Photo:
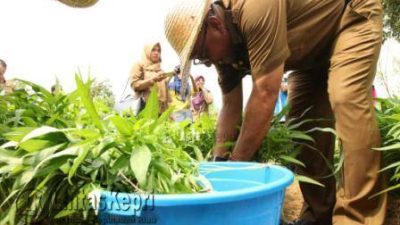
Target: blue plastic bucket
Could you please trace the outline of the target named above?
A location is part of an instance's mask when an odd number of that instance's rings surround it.
[[[207,193],[162,195],[140,194],[131,193],[101,192],[98,218],[102,225],[134,225],[145,224],[168,225],[278,225],[282,208],[285,188],[292,183],[294,177],[291,171],[279,166],[254,163],[218,162],[200,164],[200,172],[211,184],[214,191]]]

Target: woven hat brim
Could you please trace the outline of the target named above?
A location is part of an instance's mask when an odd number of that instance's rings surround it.
[[[84,8],[92,6],[98,2],[98,0],[57,0],[71,7],[82,8]]]
[[[203,5],[201,17],[197,18],[196,22],[193,27],[193,30],[188,40],[184,49],[180,54],[179,56],[181,63],[181,70],[183,82],[183,84],[181,88],[181,93],[186,93],[186,85],[189,78],[189,74],[191,66],[191,63],[190,56],[193,50],[196,41],[201,29],[204,20],[206,16],[210,6],[212,2],[212,0],[204,0],[205,4]]]

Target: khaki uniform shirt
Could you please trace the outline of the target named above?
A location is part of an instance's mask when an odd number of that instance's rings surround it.
[[[233,38],[236,52],[233,63],[218,63],[216,67],[219,73],[219,80],[223,93],[227,93],[240,83],[242,77],[249,73],[251,68],[251,73],[254,79],[270,72],[278,66],[285,62],[285,70],[296,69],[304,69],[309,68],[318,64],[327,64],[329,60],[330,47],[334,38],[337,26],[344,9],[345,0],[275,0],[271,1],[263,0],[221,0],[225,9],[231,12],[231,21],[241,40],[235,42],[236,38]]]

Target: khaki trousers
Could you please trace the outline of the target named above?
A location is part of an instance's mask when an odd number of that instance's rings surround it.
[[[374,77],[382,39],[382,8],[378,0],[354,0],[346,6],[342,17],[331,49],[329,66],[304,70],[294,71],[289,77],[289,101],[291,105],[290,118],[297,118],[309,109],[301,120],[310,118],[315,119],[325,119],[306,124],[300,128],[306,131],[316,126],[323,127],[335,126],[343,150],[344,160],[342,175],[342,180],[336,191],[336,182],[334,176],[326,177],[333,172],[328,168],[324,158],[332,162],[334,151],[334,138],[331,134],[319,132],[311,133],[316,143],[309,143],[312,147],[302,149],[298,158],[306,164],[306,168],[297,168],[299,173],[313,178],[324,184],[324,188],[318,186],[300,183],[300,187],[305,201],[301,217],[306,220],[315,221],[320,225],[384,225],[387,196],[383,195],[369,200],[371,196],[384,188],[384,180],[382,175],[378,172],[381,166],[382,157],[380,153],[371,149],[380,146],[380,136],[374,112],[371,93],[371,88]]]

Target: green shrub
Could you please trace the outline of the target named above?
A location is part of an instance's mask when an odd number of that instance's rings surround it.
[[[381,132],[383,147],[376,149],[383,152],[384,154],[385,167],[380,171],[389,173],[390,180],[390,184],[389,188],[385,189],[383,192],[391,191],[395,194],[400,195],[400,99],[396,98],[392,99],[379,99],[378,101],[377,112],[379,125]]]

